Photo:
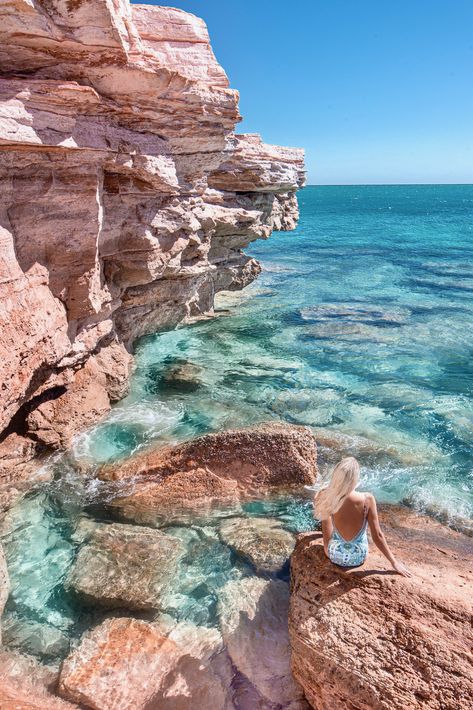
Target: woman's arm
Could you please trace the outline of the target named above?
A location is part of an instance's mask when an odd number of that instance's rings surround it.
[[[330,518],[322,521],[322,528],[323,538],[324,550],[327,557],[328,557],[328,544],[332,535],[333,529],[332,523]]]
[[[368,522],[373,542],[376,546],[389,561],[396,572],[401,575],[407,577],[413,576],[412,575],[403,563],[396,560],[389,547],[384,534],[381,528],[378,516],[376,501],[374,497],[370,494],[367,495],[368,509]]]

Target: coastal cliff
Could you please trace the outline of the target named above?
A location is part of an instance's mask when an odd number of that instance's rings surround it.
[[[265,145],[256,134],[236,135],[233,130],[240,119],[237,92],[229,87],[227,76],[214,57],[204,22],[196,17],[174,8],[130,4],[125,0],[0,0],[0,177],[2,198],[0,216],[0,381],[2,391],[0,461],[4,471],[23,465],[40,450],[67,446],[75,433],[104,415],[126,392],[134,339],[211,313],[216,292],[244,288],[259,272],[259,264],[241,251],[252,240],[269,237],[273,230],[292,230],[299,216],[295,191],[304,184],[303,150]]]

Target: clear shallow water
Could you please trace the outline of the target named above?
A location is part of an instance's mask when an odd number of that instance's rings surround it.
[[[62,657],[85,629],[101,619],[104,611],[79,603],[64,583],[81,542],[75,532],[78,519],[111,520],[105,504],[117,493],[113,486],[83,476],[79,470],[116,458],[125,457],[151,442],[175,441],[216,430],[275,419],[312,426],[319,441],[322,470],[347,451],[360,457],[364,486],[386,502],[409,501],[417,507],[446,511],[449,515],[473,518],[473,335],[473,262],[470,255],[473,232],[473,187],[468,186],[308,187],[300,194],[301,220],[297,232],[275,234],[269,241],[253,244],[252,253],[262,262],[264,271],[257,282],[241,293],[220,297],[218,318],[143,339],[138,347],[130,395],[115,407],[109,419],[76,439],[72,456],[59,458],[54,464],[56,482],[43,487],[14,508],[2,523],[2,536],[10,566],[12,591],[4,624],[4,641],[49,661]],[[217,531],[222,517],[234,515],[278,517],[293,532],[312,528],[308,500],[251,501],[241,511],[222,511],[207,520],[163,521],[163,531],[181,538],[187,548],[165,610],[177,619],[215,627],[218,592],[226,582],[254,575],[253,569],[220,541]]]
[[[334,453],[326,452],[323,461],[347,450],[358,455],[364,467],[364,485],[386,501],[409,500],[419,507],[434,507],[455,515],[473,518],[473,186],[352,186],[307,188],[300,193],[301,220],[297,232],[274,234],[269,241],[254,243],[251,253],[261,261],[264,269],[260,279],[242,293],[222,297],[219,304],[231,314],[209,321],[143,339],[137,350],[136,369],[130,396],[118,405],[107,422],[78,439],[75,449],[77,456],[97,462],[126,455],[152,440],[174,440],[273,418],[313,426],[322,443],[329,437]],[[172,380],[177,369],[190,366],[190,384]]]

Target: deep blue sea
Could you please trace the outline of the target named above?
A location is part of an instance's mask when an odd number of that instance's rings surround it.
[[[301,220],[296,232],[275,234],[266,242],[253,243],[251,252],[263,265],[261,277],[244,291],[219,296],[216,318],[144,338],[138,345],[130,393],[103,422],[77,438],[71,455],[54,459],[55,481],[39,488],[11,509],[0,528],[13,588],[2,624],[4,643],[56,664],[87,628],[101,620],[105,611],[78,602],[67,587],[67,577],[80,543],[75,533],[77,520],[107,520],[106,501],[117,493],[92,477],[94,466],[106,460],[128,456],[151,442],[179,441],[202,433],[269,420],[280,420],[312,427],[317,438],[321,472],[347,452],[358,457],[362,467],[362,489],[374,492],[380,501],[403,502],[455,521],[473,518],[473,186],[364,186],[356,187],[308,187],[300,193]],[[157,521],[163,532],[179,537],[189,550],[173,580],[173,591],[163,604],[165,613],[200,626],[219,627],[215,602],[226,583],[254,575],[255,571],[224,544],[218,533],[222,516],[277,516],[289,531],[309,529],[314,525],[308,498],[255,501],[204,521]],[[185,371],[187,380],[174,375]]]

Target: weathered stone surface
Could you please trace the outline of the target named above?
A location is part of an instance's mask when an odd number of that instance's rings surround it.
[[[1,0],[0,5],[0,275],[0,381],[2,387],[1,434],[13,421],[13,431],[28,431],[42,446],[66,446],[72,434],[106,412],[108,401],[123,397],[128,364],[122,350],[139,336],[211,313],[216,292],[241,288],[257,277],[259,265],[240,251],[253,240],[268,237],[273,229],[293,229],[297,218],[296,192],[304,180],[303,151],[264,145],[256,135],[237,136],[232,132],[239,118],[237,92],[228,87],[228,79],[213,54],[204,22],[179,9],[97,0],[65,3],[61,0]],[[96,370],[94,386],[89,376],[79,374],[92,358],[89,370],[105,367],[107,384]],[[85,407],[95,393],[96,406]]]
[[[87,540],[81,547],[69,577],[68,584],[84,599],[109,608],[119,607],[131,609],[159,609],[162,597],[172,580],[179,557],[183,552],[180,542],[174,538],[156,530],[149,528],[117,524],[99,524],[89,535]]]
[[[36,407],[27,418],[28,432],[29,436],[47,446],[54,448],[65,447],[69,445],[74,434],[79,430],[91,425],[109,412],[110,408],[110,401],[106,388],[106,377],[98,368],[93,358],[90,358],[82,369],[78,370],[73,380],[67,389],[56,398],[48,400]]]
[[[106,620],[83,637],[79,646],[63,664],[59,685],[59,691],[61,695],[99,710],[169,710],[183,710],[187,708],[225,710],[227,701],[230,667],[224,661],[222,655],[222,638],[217,630],[199,627],[187,623],[167,624],[160,620],[153,624],[133,619],[116,618]]]
[[[317,532],[299,536],[291,566],[292,582],[290,621],[293,671],[312,707],[318,710],[406,710],[465,710],[470,707],[473,694],[473,673],[471,664],[472,622],[473,545],[471,539],[449,529],[430,519],[401,508],[386,508],[381,515],[390,545],[411,570],[413,578],[404,578],[394,574],[381,554],[371,550],[367,561],[361,568],[345,571],[332,565],[325,556]]]
[[[303,707],[303,698],[302,691],[292,677],[290,667],[290,653],[287,623],[289,596],[288,585],[278,580],[267,581],[253,577],[227,583],[220,592],[218,607],[221,629],[224,642],[234,665],[251,683],[266,700],[280,707]]]
[[[100,478],[108,480],[121,480],[133,477],[133,479],[159,482],[171,475],[197,468],[206,468],[221,479],[235,481],[240,491],[246,493],[260,492],[278,488],[289,488],[313,483],[317,472],[315,440],[309,428],[281,423],[266,423],[243,429],[225,431],[206,435],[173,447],[163,447],[150,450],[129,459],[122,464],[106,465],[99,472]]]
[[[34,458],[36,454],[36,444],[30,439],[12,433],[4,438],[0,443],[0,511],[8,509],[30,488],[33,483],[43,482],[52,479],[52,474]]]
[[[10,585],[9,578],[6,561],[2,546],[0,543],[0,617],[2,616],[9,594],[10,589]],[[0,621],[0,646],[2,642],[2,637],[1,620]]]
[[[284,529],[279,519],[263,518],[231,518],[222,522],[220,526],[220,536],[222,540],[238,553],[250,561],[257,571],[264,573],[277,573],[285,566],[294,548],[295,542],[295,536]]]

